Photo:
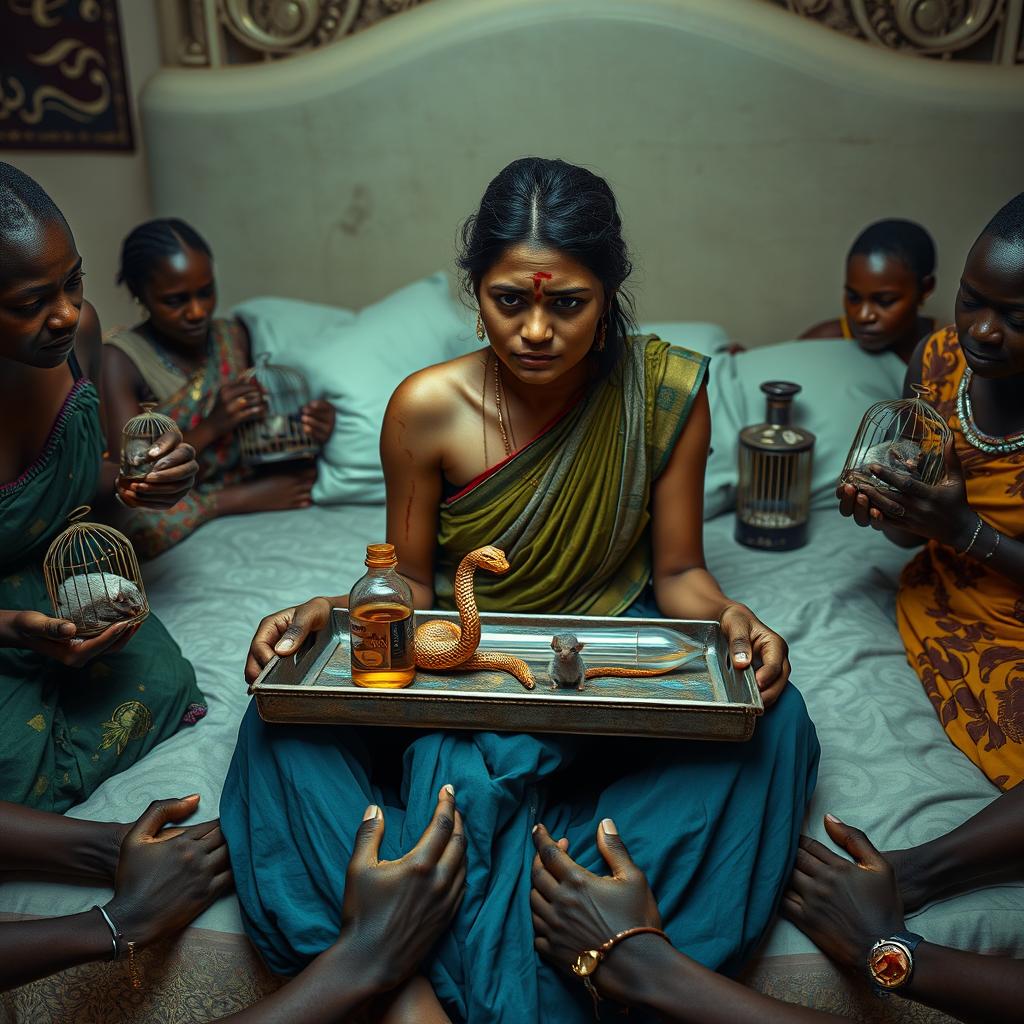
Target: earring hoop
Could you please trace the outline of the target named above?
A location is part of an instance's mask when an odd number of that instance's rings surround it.
[[[477,337],[481,342],[485,340],[486,336],[486,333],[481,314],[478,312],[475,331]]]

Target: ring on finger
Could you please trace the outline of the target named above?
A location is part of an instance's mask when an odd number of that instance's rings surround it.
[[[894,503],[893,504],[889,514],[894,518],[902,518],[905,514],[906,510],[904,506]]]

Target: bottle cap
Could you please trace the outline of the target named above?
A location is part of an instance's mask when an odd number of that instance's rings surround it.
[[[391,568],[397,565],[397,558],[393,544],[388,543],[368,544],[365,565],[370,568]]]

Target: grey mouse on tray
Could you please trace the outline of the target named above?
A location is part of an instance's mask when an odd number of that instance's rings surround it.
[[[549,673],[552,689],[573,687],[581,691],[585,688],[586,668],[579,652],[585,647],[572,632],[564,632],[553,636],[551,644],[554,654],[549,663]]]

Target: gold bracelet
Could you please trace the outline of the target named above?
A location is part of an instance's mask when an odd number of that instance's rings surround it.
[[[629,938],[642,934],[657,934],[671,945],[671,941],[666,933],[661,929],[649,926],[640,926],[621,931],[595,949],[585,950],[579,954],[571,969],[575,975],[581,978],[594,1003],[595,1017],[599,1019],[598,1004],[601,998],[590,976],[594,973],[600,964],[617,944]]]
[[[967,546],[957,554],[966,555],[971,551],[978,537],[983,525],[983,521],[980,515],[976,514],[977,518],[977,524],[971,539]]]

